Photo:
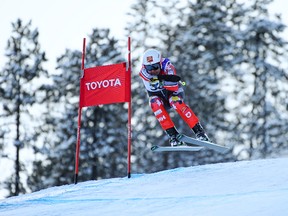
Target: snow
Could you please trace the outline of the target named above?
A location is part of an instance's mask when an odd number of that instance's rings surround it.
[[[33,193],[0,200],[0,215],[11,216],[36,216],[86,215],[106,215],[137,215],[154,216],[169,215],[185,216],[189,215],[238,216],[251,215],[255,216],[288,215],[288,158],[271,159],[214,164],[174,169],[151,174],[134,174],[130,179],[126,177],[84,182],[76,185],[68,185],[50,188]]]

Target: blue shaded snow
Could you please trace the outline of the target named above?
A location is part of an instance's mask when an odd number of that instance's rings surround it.
[[[259,160],[216,164],[174,169],[150,174],[136,174],[129,178],[117,178],[79,183],[75,185],[68,185],[50,188],[33,193],[0,200],[0,215],[11,216],[40,216],[67,216],[118,215],[172,216],[203,215],[223,216],[227,215],[238,216],[251,215],[255,216],[288,215],[288,158],[275,159]]]

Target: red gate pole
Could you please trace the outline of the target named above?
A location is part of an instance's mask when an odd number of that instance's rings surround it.
[[[82,67],[81,65],[82,74],[80,80],[80,85],[79,100],[78,115],[78,119],[77,136],[76,148],[75,159],[75,168],[74,183],[77,184],[78,180],[78,172],[79,164],[80,146],[80,136],[81,124],[82,106],[81,87],[82,89],[82,79],[84,76],[84,72],[85,66],[84,62],[85,58],[86,42],[86,38],[83,38],[83,43],[82,60]]]
[[[131,62],[131,44],[130,35],[128,38],[128,70],[130,82],[129,89],[129,94],[128,111],[128,145],[127,149],[128,149],[127,157],[128,169],[127,174],[129,179],[131,176],[131,140],[132,134],[131,119],[132,115],[131,98]]]

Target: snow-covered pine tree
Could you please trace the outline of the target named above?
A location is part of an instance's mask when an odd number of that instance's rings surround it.
[[[25,148],[26,149],[34,143],[37,138],[37,134],[34,133],[33,126],[34,119],[32,118],[33,112],[33,105],[36,104],[36,99],[35,94],[38,90],[39,86],[39,80],[47,75],[47,71],[43,68],[42,64],[46,61],[45,52],[41,51],[39,42],[38,41],[39,34],[38,29],[32,29],[31,21],[26,24],[22,22],[19,18],[16,22],[12,23],[12,34],[8,41],[5,55],[8,60],[1,72],[0,84],[1,100],[3,107],[4,115],[0,118],[5,118],[4,123],[1,127],[6,129],[4,136],[4,150],[10,148],[13,144],[16,149],[16,157],[8,156],[15,161],[15,172],[5,183],[6,187],[9,191],[9,196],[17,195],[26,191],[23,186],[23,180],[20,180],[20,173],[25,170],[26,164],[21,160],[20,149]]]
[[[240,65],[241,77],[238,77],[239,83],[239,89],[237,97],[242,99],[238,101],[237,109],[238,115],[241,120],[239,130],[243,133],[239,136],[243,141],[241,154],[239,154],[239,158],[263,158],[278,154],[287,148],[288,130],[287,94],[288,86],[287,82],[288,78],[287,65],[288,49],[287,42],[280,35],[284,31],[285,27],[281,20],[281,17],[269,14],[268,6],[271,1],[263,0],[258,0],[249,3],[244,8],[246,13],[238,27],[242,30],[239,36],[242,40],[240,45],[243,60]]]

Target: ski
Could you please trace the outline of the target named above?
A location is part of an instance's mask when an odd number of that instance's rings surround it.
[[[187,145],[183,146],[160,146],[154,145],[156,146],[152,146],[151,149],[154,152],[169,152],[174,151],[172,152],[187,151],[199,151],[205,147],[197,146],[185,146]]]
[[[217,145],[217,144],[205,141],[198,140],[190,137],[183,134],[180,140],[186,143],[187,144],[191,144],[208,148],[209,149],[213,150],[220,153],[227,153],[230,149],[228,147]]]

